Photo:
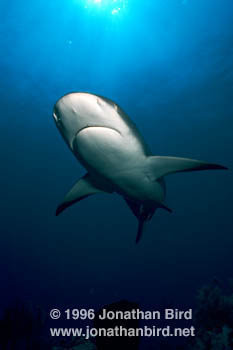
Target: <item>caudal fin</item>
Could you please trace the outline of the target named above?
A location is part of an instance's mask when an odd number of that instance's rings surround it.
[[[138,225],[138,229],[136,239],[136,244],[138,244],[142,237],[143,233],[143,231],[145,220],[141,219],[140,218]]]

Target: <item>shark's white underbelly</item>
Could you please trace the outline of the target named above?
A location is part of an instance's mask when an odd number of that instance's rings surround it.
[[[77,157],[87,169],[89,172],[94,171],[107,178],[115,182],[122,181],[119,179],[127,177],[128,172],[131,177],[133,172],[138,172],[143,165],[146,155],[143,146],[138,139],[131,134],[123,134],[115,129],[104,127],[88,127],[80,131],[76,136],[73,142],[73,151]]]

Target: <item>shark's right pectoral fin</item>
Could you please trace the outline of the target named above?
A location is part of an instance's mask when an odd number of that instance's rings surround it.
[[[77,181],[76,183],[66,195],[63,200],[62,203],[57,207],[56,214],[57,217],[60,214],[67,208],[74,204],[91,195],[99,193],[103,193],[108,192],[101,189],[96,187],[97,186],[93,183],[92,179],[88,173],[87,174]]]
[[[221,165],[210,163],[205,162],[197,160],[185,158],[172,157],[162,156],[150,156],[149,159],[150,165],[150,169],[152,176],[155,180],[166,175],[178,172],[196,171],[201,170],[208,170],[221,169],[226,170],[227,168]]]

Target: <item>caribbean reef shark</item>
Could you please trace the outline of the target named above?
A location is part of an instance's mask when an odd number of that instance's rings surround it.
[[[220,165],[191,159],[162,156],[153,156],[150,150],[133,122],[117,104],[107,98],[88,93],[77,93],[68,94],[59,99],[54,107],[53,115],[56,125],[68,146],[78,160],[86,168],[87,173],[81,178],[77,182],[66,195],[63,201],[57,208],[56,215],[58,215],[68,207],[91,195],[99,193],[117,193],[122,196],[131,210],[139,221],[136,243],[138,243],[142,235],[144,223],[151,219],[157,209],[162,208],[171,212],[164,202],[166,190],[164,176],[178,172],[215,169],[228,169]]]

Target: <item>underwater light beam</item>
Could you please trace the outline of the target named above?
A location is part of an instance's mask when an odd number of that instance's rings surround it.
[[[129,0],[87,0],[85,3],[85,8],[89,8],[101,10],[112,14],[113,15],[114,15],[118,14],[121,10],[126,8],[127,2]]]

